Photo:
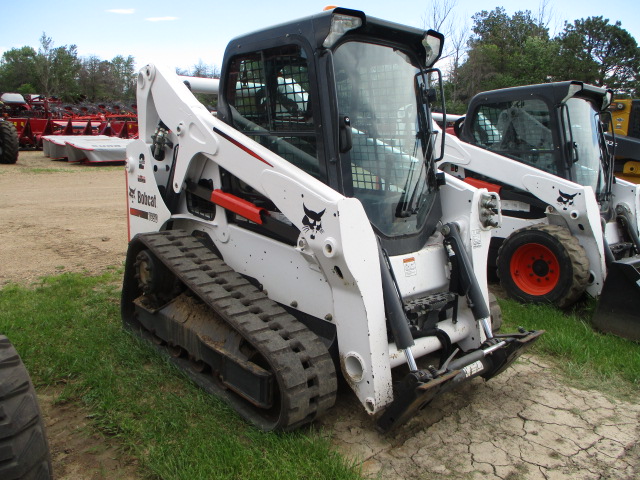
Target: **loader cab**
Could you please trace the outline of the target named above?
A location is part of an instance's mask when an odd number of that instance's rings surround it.
[[[438,182],[434,159],[436,135],[429,108],[430,69],[442,52],[443,36],[437,32],[414,29],[369,17],[359,11],[338,8],[289,24],[284,24],[234,39],[227,48],[222,70],[218,117],[340,193],[360,200],[384,246],[392,255],[416,250],[434,232],[441,213]],[[247,186],[231,177],[228,187],[237,195],[259,203]]]
[[[462,140],[584,186],[591,186],[604,209],[610,196],[613,167],[612,156],[605,141],[603,124],[607,123],[607,108],[611,100],[611,92],[574,81],[569,81],[496,90],[479,94],[469,103],[468,113],[460,134]]]

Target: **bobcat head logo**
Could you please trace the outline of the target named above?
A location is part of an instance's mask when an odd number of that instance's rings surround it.
[[[563,210],[567,210],[568,206],[572,206],[574,203],[573,199],[577,194],[570,195],[565,193],[561,191],[559,191],[559,198],[558,196],[557,201],[563,208]]]
[[[311,232],[310,237],[311,239],[315,239],[315,235],[318,233],[323,233],[321,219],[326,210],[326,208],[320,212],[315,212],[309,209],[303,204],[303,208],[305,213],[302,223],[304,225],[303,230],[305,232]]]
[[[135,199],[136,193],[136,189],[134,188],[130,188],[129,186],[129,196],[132,201]]]

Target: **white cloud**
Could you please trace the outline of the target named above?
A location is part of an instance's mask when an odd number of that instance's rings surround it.
[[[165,16],[167,17],[153,17],[147,18],[144,20],[152,22],[167,21],[171,21],[176,20],[179,18],[177,17]]]
[[[106,12],[118,14],[133,14],[135,13],[135,9],[108,9],[110,10],[106,10]]]

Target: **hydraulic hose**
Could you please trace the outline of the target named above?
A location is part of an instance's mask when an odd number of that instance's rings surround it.
[[[391,266],[387,256],[383,249],[379,246],[379,251],[383,296],[385,308],[385,313],[391,329],[396,345],[399,350],[406,350],[415,344],[404,309],[399,291],[392,273]]]
[[[444,243],[450,257],[455,257],[456,262],[452,261],[452,264],[457,270],[456,274],[452,277],[457,279],[458,286],[454,285],[452,290],[457,287],[457,290],[460,295],[466,295],[469,306],[476,320],[481,322],[485,331],[487,338],[493,338],[493,335],[489,320],[490,318],[490,312],[475,275],[471,261],[468,256],[459,233],[457,224],[453,223],[448,223],[442,228],[442,232],[445,238]]]

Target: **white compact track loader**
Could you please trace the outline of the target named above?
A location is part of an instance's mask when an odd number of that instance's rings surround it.
[[[496,269],[501,283],[508,295],[522,302],[551,303],[563,308],[573,305],[585,292],[599,300],[592,322],[598,329],[637,341],[640,337],[640,249],[638,214],[640,210],[640,189],[638,185],[614,177],[614,155],[605,138],[603,125],[610,122],[608,110],[612,92],[575,81],[562,82],[511,88],[480,93],[471,100],[466,117],[457,120],[456,135],[447,135],[444,157],[439,163],[439,168],[479,187],[484,187],[501,195],[502,225],[493,231],[489,268]]]
[[[489,380],[510,365],[543,332],[523,330],[510,335],[493,333],[485,271],[491,229],[500,220],[498,196],[437,171],[435,161],[437,131],[429,109],[429,75],[440,76],[432,67],[441,54],[443,36],[369,17],[359,11],[339,8],[236,38],[227,45],[220,82],[183,78],[148,64],[138,76],[139,139],[127,147],[128,218],[130,235],[122,297],[122,314],[125,325],[154,342],[199,385],[229,402],[245,418],[263,430],[291,430],[312,421],[334,404],[340,374],[383,432],[395,428],[441,393],[479,375]],[[218,111],[213,117],[191,92],[219,91]]]

